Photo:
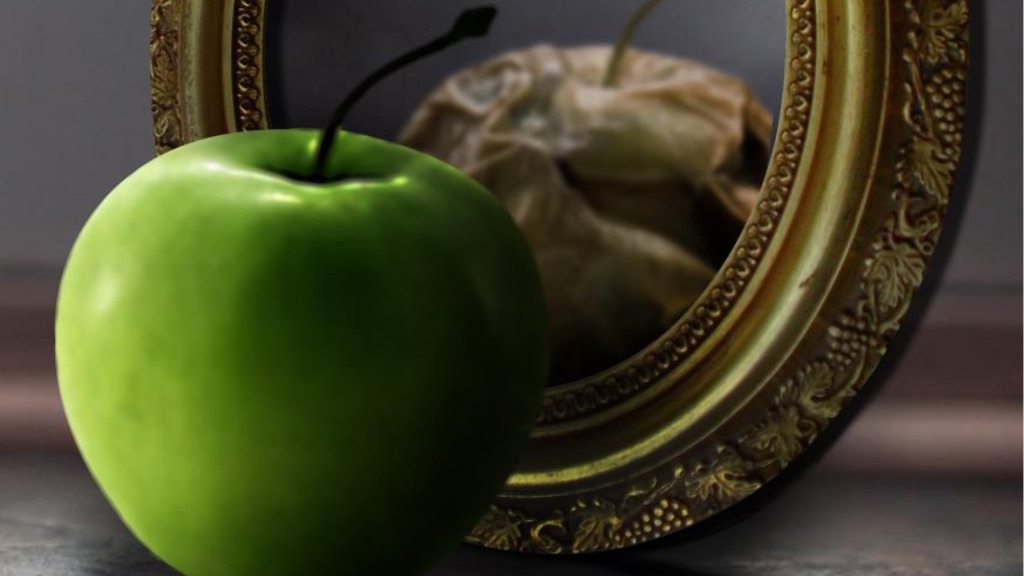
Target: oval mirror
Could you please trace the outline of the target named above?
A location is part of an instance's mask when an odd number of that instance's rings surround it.
[[[348,128],[404,143],[444,159],[478,179],[507,206],[529,241],[543,276],[553,331],[552,372],[541,415],[520,465],[468,541],[497,549],[544,553],[583,553],[618,549],[710,526],[769,485],[806,454],[861,390],[906,313],[938,239],[961,150],[967,79],[967,4],[964,0],[844,1],[551,0],[543,3],[497,1],[502,14],[490,38],[449,51],[388,80],[355,110]],[[155,135],[159,152],[200,138],[238,130],[324,125],[339,98],[376,67],[448,26],[454,13],[475,3],[458,0],[428,3],[291,0],[154,0],[151,51]]]

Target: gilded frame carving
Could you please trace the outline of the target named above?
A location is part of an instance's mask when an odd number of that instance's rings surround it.
[[[545,553],[585,553],[623,548],[682,531],[715,516],[761,490],[804,453],[855,396],[879,362],[908,308],[939,238],[962,145],[967,89],[968,0],[897,0],[846,2],[839,0],[786,0],[788,15],[786,87],[773,156],[758,205],[732,255],[697,304],[671,330],[632,359],[591,378],[551,389],[522,466],[468,538],[470,542],[503,550]],[[262,55],[266,0],[153,0],[151,70],[155,134],[158,153],[216,133],[268,128]]]

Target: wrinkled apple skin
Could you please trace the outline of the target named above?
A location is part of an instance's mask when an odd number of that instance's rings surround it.
[[[504,208],[482,187],[447,164],[395,144],[343,132],[331,154],[327,184],[308,183],[319,133],[309,130],[278,130],[218,136],[177,149],[145,165],[115,189],[91,217],[72,250],[61,284],[56,325],[56,347],[61,394],[70,426],[90,471],[124,522],[157,555],[188,576],[416,574],[455,546],[484,511],[514,466],[539,409],[548,366],[548,333],[541,283],[528,247]]]

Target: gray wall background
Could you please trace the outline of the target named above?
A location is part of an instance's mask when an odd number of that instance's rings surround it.
[[[0,155],[0,280],[29,276],[56,277],[80,227],[106,192],[152,156],[148,84],[148,2],[116,0],[49,0],[45,2],[6,0],[0,6]],[[989,0],[985,42],[988,69],[983,123],[973,182],[958,243],[943,282],[944,292],[1020,294],[1022,275],[1022,76],[1022,4],[1007,0]],[[344,2],[289,0],[280,17],[295,32],[280,40],[279,81],[290,86],[304,73],[311,82],[272,103],[286,124],[320,124],[336,97],[371,67],[432,31],[446,27],[458,2],[449,0],[442,11],[437,5],[404,1]],[[669,4],[643,29],[638,44],[707,60],[747,79],[770,105],[777,105],[781,74],[781,31],[785,16],[781,3],[760,0],[680,1]],[[615,0],[591,0],[598,16],[583,18],[579,0],[508,0],[506,12],[492,39],[428,64],[385,86],[357,110],[351,128],[386,135],[394,133],[421,93],[436,83],[453,64],[473,62],[504,48],[525,43],[513,33],[520,26],[531,30],[530,41],[548,39],[574,43],[610,40],[633,4]],[[322,33],[325,20],[335,22],[332,35]]]

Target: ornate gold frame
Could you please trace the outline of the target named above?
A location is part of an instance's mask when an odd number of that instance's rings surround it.
[[[669,333],[623,364],[594,377],[549,390],[532,442],[518,471],[469,537],[468,541],[497,549],[544,553],[581,553],[618,549],[681,531],[715,516],[761,490],[806,451],[861,388],[882,357],[910,303],[937,242],[961,152],[967,81],[968,4],[966,0],[785,0],[789,16],[785,92],[777,140],[759,204],[734,252],[700,300]],[[200,138],[231,131],[268,128],[261,56],[266,0],[153,0],[151,41],[153,106],[157,149],[162,152]]]

